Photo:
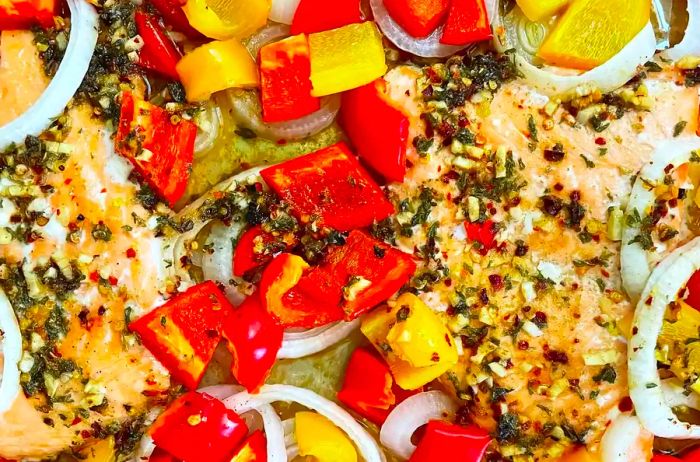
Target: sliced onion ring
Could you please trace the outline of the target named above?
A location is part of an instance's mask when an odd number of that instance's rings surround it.
[[[266,123],[262,121],[261,110],[258,93],[252,90],[243,90],[236,89],[228,91],[234,116],[242,126],[251,130],[258,136],[276,141],[281,140],[296,140],[303,139],[318,133],[332,124],[340,108],[340,95],[337,94],[323,97],[321,101],[321,106],[319,110],[298,119],[284,122]]]
[[[683,406],[693,409],[700,410],[700,395],[694,392],[688,393],[678,379],[674,378],[661,380],[661,386],[663,390],[664,398],[668,405],[673,408]]]
[[[93,7],[85,0],[68,0],[68,4],[71,14],[71,28],[68,44],[63,58],[54,77],[37,101],[22,115],[0,128],[0,152],[11,145],[23,143],[26,136],[31,135],[37,136],[49,127],[55,118],[60,116],[78,89],[87,71],[97,41],[98,17]]]
[[[653,442],[653,436],[643,428],[638,418],[628,413],[624,413],[617,416],[606,430],[601,441],[601,458],[602,462],[627,462],[649,460],[651,449]]]
[[[348,322],[338,322],[330,325],[299,332],[285,332],[281,348],[278,353],[277,359],[290,358],[295,359],[310,355],[324,350],[329,347],[341,341],[358,328],[360,323],[359,319]]]
[[[440,391],[427,391],[411,396],[396,406],[389,414],[380,431],[380,442],[397,456],[403,459],[409,459],[417,447],[411,442],[411,438],[417,429],[432,420],[444,420],[456,412],[457,406],[452,398]]]
[[[440,26],[428,36],[423,38],[417,38],[412,36],[408,33],[397,23],[392,19],[384,4],[384,0],[369,0],[375,21],[385,36],[395,45],[399,48],[405,51],[421,57],[432,58],[438,58],[450,56],[467,47],[467,45],[459,46],[447,45],[440,43],[444,27]]]
[[[275,384],[273,385],[263,385],[258,394],[251,394],[247,392],[241,392],[224,400],[224,404],[238,413],[258,408],[262,405],[280,401],[285,402],[295,402],[315,411],[329,419],[346,433],[355,444],[365,462],[386,462],[385,457],[379,446],[372,436],[346,411],[336,404],[309,390],[289,385]],[[282,437],[284,440],[284,434],[282,430]]]
[[[700,2],[697,0],[687,0],[688,22],[683,39],[676,45],[664,51],[662,55],[664,58],[676,61],[686,56],[700,56]]]
[[[261,48],[267,44],[288,37],[291,29],[285,24],[270,24],[249,38],[245,43],[245,45],[252,57],[257,61],[258,55]]]
[[[675,416],[669,403],[665,398],[658,371],[655,350],[668,304],[675,301],[688,280],[700,267],[700,238],[696,238],[687,244],[677,249],[662,261],[651,273],[635,311],[632,330],[633,334],[629,342],[628,353],[628,368],[630,396],[635,406],[636,413],[645,428],[657,436],[673,439],[700,439],[700,425],[691,424],[681,421]]]
[[[284,24],[291,25],[297,8],[301,0],[272,0],[271,9],[268,18],[273,21]]]
[[[3,290],[0,288],[0,351],[2,354],[2,374],[0,377],[0,415],[8,410],[14,402],[20,391],[20,373],[18,365],[22,356],[22,338],[20,329],[13,309]]]
[[[645,250],[637,243],[632,242],[639,232],[639,228],[631,225],[630,217],[636,213],[641,217],[645,216],[653,206],[656,199],[656,195],[654,186],[662,183],[671,165],[674,169],[690,161],[692,151],[700,149],[700,137],[667,140],[660,143],[652,155],[651,160],[641,170],[633,186],[623,222],[622,244],[620,259],[623,286],[633,302],[637,301],[645,286],[653,267],[663,257],[654,250]]]
[[[207,102],[202,110],[195,119],[198,128],[194,147],[195,155],[200,154],[212,148],[219,135],[221,127],[221,109],[210,102]]]
[[[234,251],[233,243],[236,242],[245,229],[245,224],[241,222],[233,222],[228,226],[218,221],[211,225],[208,236],[206,246],[211,252],[207,251],[203,253],[202,260],[202,271],[205,280],[210,280],[219,282],[225,286],[225,292],[228,299],[235,305],[240,305],[246,297],[238,289],[238,285],[245,282],[233,276],[233,268],[232,264]]]

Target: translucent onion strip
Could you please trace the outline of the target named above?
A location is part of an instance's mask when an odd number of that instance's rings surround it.
[[[22,355],[22,338],[20,329],[13,309],[3,290],[0,288],[0,351],[2,354],[2,375],[0,378],[0,414],[8,410],[14,402],[20,391],[20,376],[19,365]]]
[[[289,358],[299,358],[313,354],[322,351],[344,339],[359,327],[360,321],[357,319],[350,322],[338,322],[330,325],[299,332],[285,332],[281,349],[277,354],[278,359]]]
[[[291,25],[293,20],[294,15],[301,0],[272,0],[271,9],[268,18],[273,21],[284,24]]]
[[[638,418],[628,413],[618,415],[606,430],[601,441],[601,456],[602,462],[627,462],[649,460],[653,441],[653,436],[643,428]]]
[[[267,44],[280,40],[289,36],[290,27],[284,24],[270,24],[249,38],[245,43],[245,45],[252,57],[257,61],[258,55],[261,48]]]
[[[687,0],[687,9],[689,18],[684,37],[681,42],[662,53],[664,58],[676,61],[686,56],[700,56],[700,0]]]

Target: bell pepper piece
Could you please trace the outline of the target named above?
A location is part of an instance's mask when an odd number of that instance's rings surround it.
[[[304,33],[309,34],[339,28],[351,24],[363,22],[359,0],[337,0],[333,2],[332,8],[328,8],[328,4],[327,0],[301,0],[298,5],[293,18],[290,31],[292,35]]]
[[[390,181],[402,182],[406,171],[406,151],[408,136],[409,118],[396,107],[390,103],[386,94],[386,82],[381,78],[369,84],[343,93],[340,114],[340,124],[356,149],[360,158],[372,169]]]
[[[135,14],[135,21],[137,30],[143,41],[143,46],[139,52],[139,64],[145,68],[159,73],[171,79],[175,80],[179,79],[176,69],[176,65],[182,55],[170,38],[165,34],[155,18],[138,10]]]
[[[574,0],[566,10],[547,37],[538,52],[538,56],[550,64],[574,69],[589,70],[605,62],[615,55],[645,27],[650,17],[650,0]]]
[[[282,252],[288,250],[297,243],[297,239],[295,235],[291,233],[284,235],[277,236],[264,230],[262,226],[258,225],[250,228],[244,232],[237,242],[233,257],[233,275],[241,277],[262,266],[272,260],[275,253]]]
[[[651,462],[681,462],[684,460],[673,456],[661,454],[654,454],[651,460]],[[687,459],[690,460],[692,459]]]
[[[293,36],[283,40],[264,46],[260,51],[260,91],[262,104],[263,120],[267,122],[278,122],[296,119],[316,111],[320,108],[320,99],[311,95],[309,48],[306,36],[302,34]]]
[[[495,223],[491,220],[486,220],[483,222],[465,222],[465,227],[467,234],[468,241],[476,242],[480,244],[484,253],[496,247],[496,243],[495,239],[496,235]]]
[[[458,357],[455,342],[451,334],[438,315],[425,305],[419,298],[412,294],[406,292],[396,300],[393,308],[378,308],[363,319],[361,330],[368,339],[385,358],[398,385],[403,389],[410,390],[424,386],[456,365]],[[428,355],[430,360],[426,361]]]
[[[202,39],[204,36],[191,26],[185,14],[182,9],[182,4],[177,0],[150,0],[150,2],[161,15],[165,23],[171,27],[176,31],[184,34],[189,38],[195,40]]]
[[[377,184],[360,165],[345,144],[341,142],[315,152],[262,170],[261,175],[268,185],[284,200],[292,206],[292,210],[302,223],[316,222],[320,226],[327,226],[340,231],[344,231],[368,226],[389,216],[394,212],[393,206],[386,198]]]
[[[256,430],[248,437],[236,454],[229,462],[267,462],[267,451],[265,434],[261,430]]]
[[[177,399],[159,416],[149,430],[150,434],[157,446],[163,449],[175,457],[185,462],[200,462],[204,458],[210,462],[229,462],[237,449],[248,433],[248,429],[244,421],[233,411],[227,408],[221,401],[204,393],[188,392]]]
[[[487,11],[484,0],[451,0],[450,8],[440,42],[449,45],[465,45],[471,43],[488,39],[491,37],[491,29]]]
[[[177,459],[162,448],[156,447],[153,451],[148,459],[148,462],[178,462],[178,459]]]
[[[369,21],[359,24],[352,24],[336,29],[310,34],[309,39],[311,62],[311,79],[313,87],[312,96],[323,96],[341,92],[367,84],[380,77],[386,73],[387,68],[381,36],[374,22]]]
[[[535,22],[541,21],[549,18],[562,9],[568,4],[570,0],[516,0],[517,5],[519,6],[523,13],[530,21]]]
[[[82,462],[116,462],[115,445],[115,440],[113,436],[108,437],[98,441],[79,451],[78,456]]]
[[[176,68],[186,92],[188,101],[202,101],[208,99],[212,93],[229,88],[253,88],[258,86],[258,67],[246,48],[236,38],[231,40],[210,42],[195,49],[185,55],[178,63]]]
[[[458,455],[461,462],[480,462],[491,440],[489,433],[475,425],[464,427],[438,420],[434,420],[427,423],[425,433],[408,462],[441,462],[452,456]]]
[[[226,1],[212,0],[187,0],[182,8],[190,24],[197,30],[206,36],[218,40],[225,40],[236,38],[240,40],[249,36],[259,29],[265,26],[271,6],[271,0],[230,0]]]
[[[327,418],[315,412],[296,412],[295,417],[295,433],[300,456],[312,456],[316,462],[354,462],[358,461],[356,449],[347,435]]]
[[[343,385],[337,396],[338,400],[364,417],[375,423],[381,425],[388,415],[390,407],[396,403],[396,397],[392,390],[394,381],[388,366],[381,358],[363,348],[358,348],[353,352],[346,369]]]
[[[54,26],[54,16],[56,9],[56,0],[6,0],[0,3],[0,31],[5,30],[13,30],[28,29],[37,24],[44,28],[48,28]]]
[[[696,271],[691,277],[686,284],[686,293],[685,302],[696,310],[700,311],[700,271]]]
[[[600,457],[596,455],[591,454],[585,447],[580,447],[566,454],[561,458],[560,462],[601,462]]]
[[[225,297],[213,282],[208,281],[192,287],[186,291],[175,296],[159,307],[130,323],[129,329],[139,334],[143,344],[171,373],[174,378],[192,390],[197,388],[219,342],[224,318],[230,314],[233,308]]]
[[[685,462],[696,462],[700,461],[700,448],[696,446],[696,448],[689,450],[691,451],[686,452],[682,455],[681,460]]]
[[[228,316],[223,325],[222,334],[227,343],[227,347],[233,356],[232,373],[236,380],[250,392],[256,392],[265,381],[271,370],[282,343],[283,329],[275,322],[267,311],[261,306],[260,297],[256,294],[247,297],[245,301]]]
[[[122,97],[120,119],[115,141],[115,148],[118,153],[128,159],[143,178],[160,196],[172,206],[184,193],[189,177],[194,151],[194,145],[197,129],[193,122],[182,119],[174,123],[170,113],[161,108],[134,96],[131,92],[123,92]]]
[[[391,17],[407,32],[413,37],[420,38],[430,35],[442,22],[449,9],[450,0],[436,0],[432,1],[418,0],[384,0],[384,4]]]

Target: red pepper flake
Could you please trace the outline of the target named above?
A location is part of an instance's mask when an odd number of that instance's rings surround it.
[[[633,407],[633,405],[632,401],[630,397],[625,397],[619,402],[618,407],[621,412],[627,412],[632,411]]]
[[[136,252],[133,248],[129,248],[126,252],[126,257],[132,259],[136,257]]]
[[[108,280],[109,284],[113,286],[117,285],[118,281],[118,279],[117,278],[113,276],[109,276]]]
[[[71,423],[71,426],[77,425],[78,423],[82,422],[82,419],[79,417],[75,417]]]
[[[496,274],[492,274],[488,276],[489,281],[494,291],[498,291],[502,289],[504,286],[503,278],[500,275]]]
[[[94,271],[89,274],[89,279],[94,282],[98,282],[100,278],[100,277],[97,271]]]
[[[64,180],[64,184],[66,185],[70,185],[72,181],[72,178],[68,178]]]
[[[597,137],[595,140],[595,144],[598,145],[606,145],[606,141],[605,138],[601,137]]]

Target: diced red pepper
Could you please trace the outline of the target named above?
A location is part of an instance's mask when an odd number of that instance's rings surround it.
[[[696,271],[691,277],[688,281],[686,285],[687,293],[685,300],[686,303],[697,310],[700,310],[700,271]]]
[[[56,11],[56,0],[9,0],[5,2],[0,2],[0,30],[11,30],[28,29],[37,24],[44,28],[48,28],[54,26],[54,15]]]
[[[480,462],[491,440],[487,431],[475,426],[464,427],[438,420],[433,420],[427,424],[425,433],[408,462],[442,462],[448,459],[457,457],[462,462]]]
[[[169,453],[160,447],[156,447],[153,451],[148,460],[148,462],[178,462],[178,459],[173,456]]]
[[[327,0],[301,0],[296,10],[290,30],[291,34],[298,34],[302,33],[309,34],[338,28],[346,25],[363,22],[360,6],[360,0],[334,0],[330,8]]]
[[[358,88],[343,93],[339,122],[357,151],[360,158],[370,167],[389,181],[402,182],[406,171],[406,151],[409,127],[409,118],[388,101],[386,93],[386,82],[381,78],[374,82]]]
[[[169,0],[150,0],[150,1],[163,18],[164,22],[170,26],[175,30],[184,34],[189,38],[195,40],[203,38],[203,35],[191,26],[181,6],[184,5],[185,1]]]
[[[414,37],[419,38],[425,37],[429,35],[438,27],[445,17],[450,5],[450,0],[384,0],[384,4],[391,17],[407,32]]]
[[[173,80],[180,80],[175,66],[182,56],[179,50],[172,41],[165,33],[158,23],[156,18],[141,11],[135,12],[135,21],[137,30],[143,41],[143,45],[139,52],[139,64],[145,68],[159,73]]]
[[[682,455],[681,460],[684,462],[700,462],[700,447],[694,447],[696,448],[690,450],[690,451],[686,452]]]
[[[491,29],[487,11],[484,0],[451,0],[450,7],[442,36],[440,42],[444,44],[453,45],[463,45],[491,38]]]
[[[204,460],[211,462],[230,462],[231,458],[248,433],[248,429],[244,421],[233,411],[227,408],[221,401],[204,393],[188,392],[173,402],[156,420],[150,430],[150,434],[157,445],[175,457],[186,462],[200,462]]]
[[[299,34],[262,47],[259,60],[260,74],[260,91],[262,104],[263,120],[267,122],[278,122],[296,119],[316,111],[320,108],[320,99],[311,95],[312,86],[310,78],[310,55],[308,42],[305,35]]]
[[[282,343],[283,330],[263,307],[258,294],[253,294],[246,299],[224,322],[222,334],[227,342],[227,346],[233,357],[232,368],[232,373],[238,382],[251,392],[256,392],[265,381],[271,370]]]
[[[143,344],[170,372],[174,378],[191,389],[196,389],[211,359],[220,339],[220,334],[224,320],[231,312],[233,308],[223,294],[213,282],[208,281],[192,287],[186,291],[175,296],[159,307],[130,323],[129,329],[139,334]]]
[[[497,233],[494,222],[491,220],[486,220],[483,222],[464,222],[468,240],[474,242],[481,244],[483,252],[493,249],[496,245],[495,237]]]
[[[194,145],[197,129],[193,122],[182,119],[175,121],[170,113],[159,107],[137,98],[130,92],[123,92],[122,97],[120,119],[115,141],[116,152],[129,159],[139,173],[158,194],[172,206],[182,195],[186,188],[193,159]]]
[[[684,461],[684,459],[680,459],[669,455],[657,454],[656,454],[652,456],[651,462],[680,462]],[[689,461],[692,459],[688,459]]]
[[[345,144],[341,142],[307,155],[296,158],[262,170],[261,175],[268,185],[284,200],[292,206],[292,210],[304,224],[317,220],[318,226],[327,226],[340,231],[345,231],[368,226],[389,216],[394,213],[393,205],[388,201],[377,184],[361,166]]]
[[[261,430],[256,430],[249,436],[233,458],[229,462],[267,462],[267,444],[265,435]]]
[[[273,257],[273,252],[269,252],[265,249],[272,244],[276,247],[281,247],[278,251],[287,249],[288,245],[280,241],[270,234],[265,232],[261,226],[257,225],[246,230],[237,242],[233,257],[233,272],[235,276],[241,277],[253,270],[271,261]]]
[[[363,348],[357,348],[353,353],[346,369],[344,381],[341,389],[337,395],[339,401],[376,424],[381,425],[388,415],[391,406],[395,404],[396,398],[392,390],[394,381],[388,366],[383,359]]]

